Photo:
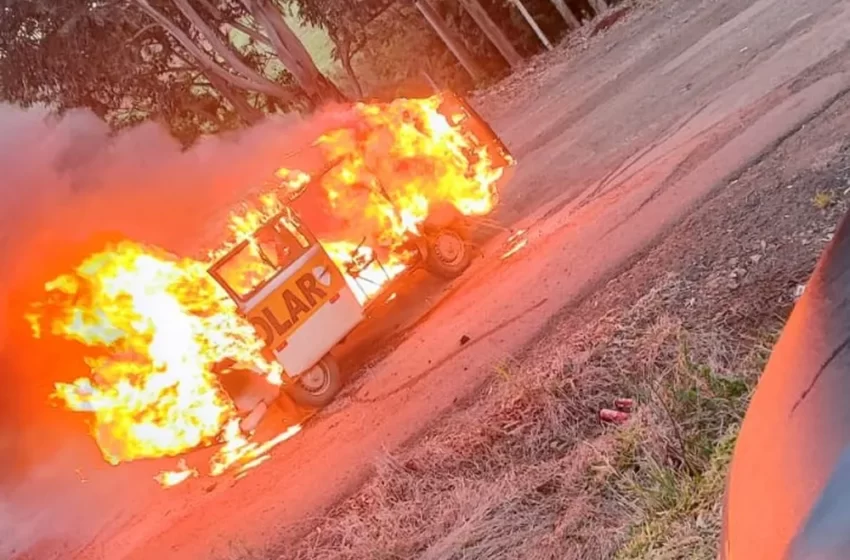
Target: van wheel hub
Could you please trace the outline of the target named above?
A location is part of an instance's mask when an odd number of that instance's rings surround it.
[[[304,389],[314,394],[321,394],[330,385],[330,376],[326,367],[320,362],[308,370],[298,377],[298,381]]]
[[[442,231],[434,238],[432,249],[436,257],[442,262],[448,265],[453,265],[458,263],[463,259],[464,253],[464,241],[459,235],[452,231]]]

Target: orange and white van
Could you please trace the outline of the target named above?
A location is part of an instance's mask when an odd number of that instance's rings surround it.
[[[236,303],[241,314],[249,320],[265,344],[266,358],[280,362],[287,378],[288,391],[298,403],[313,406],[323,406],[331,401],[340,389],[342,383],[338,365],[329,353],[363,318],[363,309],[341,273],[317,239],[288,207],[265,223],[249,238],[237,244],[211,267],[209,272]]]

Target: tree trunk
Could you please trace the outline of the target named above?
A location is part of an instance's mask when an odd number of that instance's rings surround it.
[[[605,0],[588,0],[591,6],[597,15],[601,14],[603,11],[607,10],[609,6]]]
[[[242,0],[242,3],[256,21],[258,26],[265,31],[266,36],[268,36],[270,43],[277,56],[285,68],[292,74],[296,81],[308,95],[315,89],[315,85],[305,71],[300,62],[290,50],[283,40],[276,31],[275,26],[264,9],[254,0]]]
[[[564,20],[566,22],[569,29],[576,29],[580,27],[581,23],[577,16],[570,8],[564,0],[551,0],[551,2]]]
[[[210,0],[199,0],[199,2],[209,14],[213,15],[218,21],[222,21],[224,18],[224,14],[220,11],[218,7],[213,4]]]
[[[331,101],[346,101],[345,97],[335,85],[323,75],[315,64],[310,54],[286,22],[279,8],[273,5],[267,0],[241,0],[265,30],[283,64],[293,75],[299,84],[314,102]]]
[[[337,87],[335,83],[319,72],[317,79],[317,94],[313,101],[318,105],[324,102],[328,102],[345,103],[350,101],[344,93]]]
[[[511,0],[512,2],[532,29],[547,50],[552,50],[553,46],[543,31],[539,26],[521,0]]]
[[[210,83],[233,108],[245,124],[250,125],[256,124],[262,120],[263,116],[262,112],[249,104],[248,101],[236,92],[224,81],[214,74],[206,71],[205,74]]]
[[[416,0],[415,4],[424,17],[444,43],[455,56],[476,84],[486,76],[486,73],[476,60],[472,54],[466,47],[459,36],[452,31],[434,8],[429,0]]]
[[[194,27],[198,29],[215,52],[220,56],[237,72],[253,80],[260,81],[265,81],[274,84],[273,82],[249,66],[241,59],[239,55],[230,45],[226,45],[221,39],[217,30],[208,25],[206,22],[191,5],[187,0],[173,0],[177,8],[189,21]]]
[[[226,82],[236,87],[250,91],[255,91],[290,101],[294,100],[294,94],[282,86],[266,79],[256,80],[234,74],[221,67],[211,58],[185,33],[173,22],[166,16],[151,6],[147,0],[134,0],[136,5],[138,6],[180,43],[193,58],[201,70],[212,73]]]
[[[351,64],[351,60],[348,58],[342,58],[341,63],[346,74],[351,82],[355,95],[358,100],[362,100],[364,96],[364,90]]]
[[[488,38],[496,47],[512,68],[518,68],[522,63],[522,58],[508,38],[498,26],[490,17],[478,0],[460,0],[462,5],[479,26]]]
[[[347,39],[340,39],[337,46],[339,58],[344,70],[352,83],[357,99],[362,99],[364,95],[363,89],[361,84],[352,65],[352,61],[353,55],[351,51],[351,42]]]

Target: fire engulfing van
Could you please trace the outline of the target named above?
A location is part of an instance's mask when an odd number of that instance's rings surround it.
[[[343,385],[339,366],[330,351],[364,320],[364,296],[373,297],[364,290],[355,293],[364,268],[377,264],[382,269],[373,250],[357,246],[341,270],[310,228],[294,209],[303,192],[319,188],[323,174],[332,170],[335,163],[331,160],[322,173],[314,174],[298,193],[281,189],[281,211],[268,219],[213,263],[208,271],[234,301],[241,315],[250,321],[265,344],[265,357],[282,365],[285,390],[298,404],[319,408],[331,402]],[[427,217],[414,232],[408,234],[403,245],[407,270],[420,266],[441,277],[454,278],[463,273],[471,263],[473,250],[467,234],[469,227],[464,214],[450,204],[431,203]],[[493,167],[502,171],[502,182],[506,181],[514,161],[507,149],[491,129],[462,98],[450,93],[440,95],[440,110],[451,126],[461,129],[471,150],[482,150]],[[395,207],[391,195],[378,188],[375,193],[388,198],[390,207]]]

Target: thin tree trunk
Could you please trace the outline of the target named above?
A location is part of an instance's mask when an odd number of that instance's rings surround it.
[[[275,31],[296,59],[305,72],[316,85],[316,89],[319,101],[346,101],[346,98],[333,82],[324,75],[315,64],[311,54],[285,21],[279,8],[275,6],[268,0],[254,0],[261,3]]]
[[[259,31],[241,23],[236,21],[225,21],[224,24],[243,33],[255,41],[273,50],[273,45],[269,39]]]
[[[308,97],[312,99],[317,95],[318,86],[314,76],[309,75],[302,64],[276,31],[275,26],[264,10],[250,0],[243,0],[244,5],[249,6],[252,14],[260,27],[264,29],[278,58],[286,69],[291,73],[295,80]]]
[[[511,0],[512,2],[520,12],[523,17],[532,29],[547,50],[552,50],[553,46],[545,34],[534,19],[521,0]]]
[[[224,81],[214,74],[206,71],[205,75],[213,87],[235,110],[245,124],[250,125],[256,124],[262,120],[263,116],[262,112],[249,104],[248,101],[236,92]]]
[[[342,58],[341,63],[346,74],[349,78],[353,86],[355,95],[358,100],[363,99],[364,93],[362,86],[351,64],[351,60],[348,58]]]
[[[570,8],[564,0],[550,0],[556,9],[567,24],[568,28],[572,29],[576,29],[580,27],[581,23],[577,16]]]
[[[272,5],[266,0],[241,0],[264,30],[271,41],[275,51],[283,64],[293,75],[301,87],[314,102],[329,100],[342,102],[345,98],[336,86],[325,77],[316,66],[310,54],[292,30],[284,20],[283,15],[278,8]]]
[[[452,31],[434,8],[429,0],[416,0],[415,4],[421,13],[444,43],[455,56],[476,84],[486,76],[486,73],[476,60],[472,54],[466,47],[459,36]]]
[[[269,39],[260,32],[238,21],[229,20],[225,18],[223,13],[214,5],[208,0],[199,0],[202,6],[221,24],[237,30],[243,33],[255,41],[269,48],[273,47]]]
[[[224,16],[217,6],[216,6],[209,0],[199,0],[199,3],[203,6],[205,10],[212,15],[218,20],[220,21],[224,19]]]
[[[522,65],[522,58],[508,38],[495,22],[490,17],[478,0],[460,0],[461,4],[475,21],[489,39],[496,47],[512,68],[516,68]]]
[[[314,82],[316,76],[319,72],[309,54],[283,19],[283,15],[273,7],[270,11],[268,4],[262,0],[243,0],[243,4],[251,7],[251,12],[260,25],[264,29],[274,45],[278,55],[290,71],[299,81]],[[309,92],[313,91],[315,87],[308,83],[304,89]],[[297,52],[297,45],[305,52]],[[315,71],[310,71],[312,66]]]
[[[362,99],[364,95],[362,86],[352,65],[352,61],[353,55],[350,46],[350,42],[346,40],[340,40],[337,47],[339,50],[339,58],[344,70],[352,83],[357,99]]]
[[[201,69],[214,74],[228,83],[245,90],[259,92],[289,101],[294,99],[293,93],[285,88],[268,80],[258,81],[229,72],[220,66],[197,45],[175,24],[166,16],[151,6],[147,0],[134,0],[137,5],[181,44],[194,59]]]
[[[597,16],[609,8],[608,4],[607,4],[606,0],[588,0],[591,5]]]
[[[190,4],[187,0],[173,0],[179,11],[189,20],[192,25],[198,29],[215,52],[220,56],[237,72],[251,79],[258,81],[267,81],[274,84],[273,82],[246,64],[232,48],[231,46],[224,44],[219,35],[217,30],[209,26],[206,22]]]

